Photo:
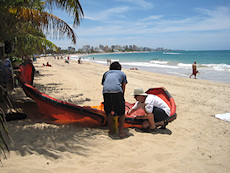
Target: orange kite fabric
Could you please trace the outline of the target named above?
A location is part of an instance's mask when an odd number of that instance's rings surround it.
[[[102,126],[106,124],[106,115],[104,109],[103,103],[97,106],[80,106],[76,105],[60,100],[56,99],[37,90],[33,85],[34,74],[35,70],[33,65],[31,61],[26,61],[20,67],[18,75],[18,79],[20,84],[24,91],[27,96],[32,98],[36,103],[41,113],[45,115],[46,117],[54,119],[58,123],[64,124],[69,123],[78,123],[83,126]],[[173,121],[176,117],[176,106],[173,98],[165,88],[150,88],[146,93],[150,94],[154,94],[158,96],[164,100],[168,105],[170,107],[171,111],[170,117],[168,119],[169,122]],[[139,119],[133,119],[131,115],[126,115],[125,122],[125,127],[141,127],[141,125],[143,120]],[[144,114],[144,110],[140,109],[135,112],[135,115],[141,116]],[[126,102],[126,110],[130,109],[134,104],[129,104],[131,103]]]

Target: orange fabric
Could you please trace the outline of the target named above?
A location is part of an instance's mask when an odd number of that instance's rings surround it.
[[[102,102],[100,105],[94,106],[85,106],[83,107],[68,103],[54,98],[43,93],[42,93],[32,86],[34,74],[34,68],[32,63],[29,61],[20,66],[18,77],[25,92],[27,96],[28,96],[35,100],[40,111],[47,117],[54,119],[56,123],[64,124],[71,123],[77,123],[83,126],[101,126],[106,124],[106,115],[104,111],[104,106]],[[157,95],[165,101],[171,109],[171,115],[170,113],[171,118],[168,120],[171,121],[176,118],[176,106],[173,98],[169,94],[166,89],[162,88],[152,88],[147,91],[148,94],[153,94]],[[125,123],[124,126],[125,128],[130,127],[141,127],[141,121],[133,121],[132,115],[126,115]],[[133,113],[138,116],[141,116],[145,114],[144,110],[140,109]],[[131,104],[126,102],[126,111],[131,108],[135,104]]]
[[[90,126],[94,125],[95,126],[104,125],[106,121],[106,116],[104,112],[96,109],[94,109],[87,107],[82,107],[75,105],[56,99],[45,94],[40,92],[33,87],[27,84],[24,84],[24,90],[28,96],[29,95],[33,100],[35,100],[40,111],[42,113],[47,117],[58,120],[59,123],[63,122],[64,124],[72,122],[77,122],[82,124],[83,125]]]

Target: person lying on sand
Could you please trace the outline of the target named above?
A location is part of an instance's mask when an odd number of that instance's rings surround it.
[[[130,70],[138,70],[138,68],[130,68]]]
[[[51,66],[48,61],[46,65],[47,66],[51,67]]]

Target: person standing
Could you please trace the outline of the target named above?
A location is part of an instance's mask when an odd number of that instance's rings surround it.
[[[196,74],[198,73],[197,68],[196,62],[194,62],[192,66],[192,73],[189,78],[192,78],[190,77],[194,75],[195,80],[196,78]]]
[[[107,117],[108,124],[109,130],[108,134],[113,134],[115,133],[114,128],[114,123],[112,113],[116,113],[119,117],[119,137],[123,138],[127,136],[127,135],[124,131],[125,111],[125,101],[124,97],[125,89],[127,82],[126,74],[125,73],[121,71],[121,66],[119,62],[115,61],[110,66],[109,71],[105,72],[103,75],[102,82],[100,83],[104,86],[103,87],[104,109],[106,113]]]

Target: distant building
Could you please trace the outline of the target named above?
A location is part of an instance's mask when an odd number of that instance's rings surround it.
[[[133,50],[138,51],[138,46],[134,45],[133,46]]]
[[[99,46],[99,50],[105,51],[105,47],[104,46],[100,44]]]
[[[97,47],[95,47],[94,50],[95,52],[99,52],[99,48]]]
[[[112,51],[116,52],[125,51],[161,51],[168,50],[163,48],[164,47],[159,47],[155,49],[147,47],[139,47],[136,45],[127,45],[123,46],[117,45],[111,45],[110,47],[107,45],[105,46],[101,44],[97,47],[90,47],[90,45],[84,45],[82,49],[77,49],[82,52],[89,53],[93,51],[96,52],[101,52],[99,53]]]
[[[106,44],[105,48],[105,52],[108,52],[109,50],[109,48]]]
[[[133,50],[133,46],[131,45],[129,45],[129,50]]]
[[[68,51],[73,52],[75,51],[75,48],[70,46],[69,48],[68,46]]]
[[[111,48],[113,51],[117,52],[123,49],[122,48],[120,45],[112,45]]]
[[[163,51],[165,49],[163,47],[160,47],[156,48],[156,51]]]
[[[90,52],[90,45],[84,45],[82,49],[83,52]]]

